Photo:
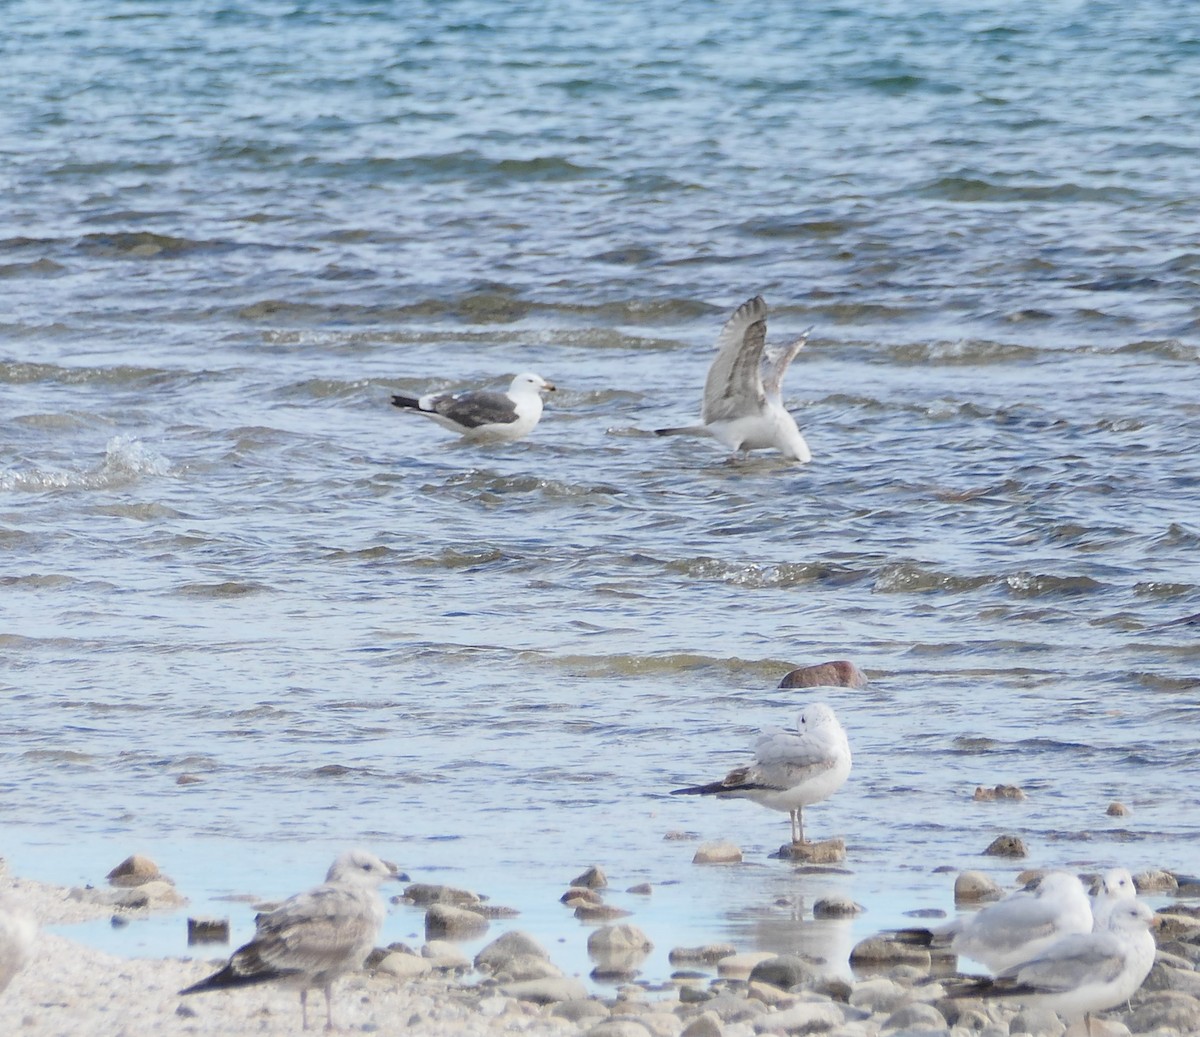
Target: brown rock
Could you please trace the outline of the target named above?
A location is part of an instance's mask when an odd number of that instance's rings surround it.
[[[562,896],[560,900],[563,904],[573,907],[583,904],[602,904],[602,896],[594,890],[586,887],[572,886]]]
[[[1118,801],[1113,801],[1108,806],[1106,810],[1106,815],[1114,817],[1123,817],[1131,815],[1130,809]]]
[[[583,887],[591,889],[605,888],[608,884],[603,870],[598,866],[591,866],[584,872],[571,881],[570,886],[575,887]]]
[[[427,940],[442,939],[462,939],[480,935],[488,930],[489,924],[487,919],[477,912],[447,904],[435,903],[428,908],[425,918],[425,932]]]
[[[632,912],[612,905],[600,904],[580,904],[575,907],[574,912],[576,918],[582,921],[590,923],[603,922],[630,916]]]
[[[1014,835],[1003,835],[997,837],[982,853],[988,856],[1010,857],[1014,858],[1028,856],[1028,851],[1022,839]]]
[[[742,850],[732,843],[725,841],[702,844],[696,851],[693,858],[693,863],[702,864],[716,864],[739,863],[743,860]]]
[[[217,919],[211,918],[187,918],[187,941],[189,946],[210,943],[228,943],[230,935],[230,924],[228,918]]]
[[[1161,870],[1151,870],[1134,875],[1135,887],[1139,893],[1174,892],[1178,889],[1178,882],[1171,873]]]
[[[961,873],[956,878],[954,888],[954,898],[956,903],[984,901],[998,898],[1002,891],[1000,886],[986,874],[978,871],[969,870]]]
[[[861,941],[853,948],[848,960],[852,966],[889,966],[899,964],[908,964],[927,969],[931,966],[930,952],[925,948],[894,941],[882,936],[872,936]]]
[[[862,688],[868,684],[868,678],[855,664],[847,660],[838,660],[817,664],[803,666],[793,670],[784,676],[779,687],[784,688],[835,687]]]
[[[1027,798],[1026,793],[1019,786],[999,784],[990,789],[982,786],[977,787],[972,798],[977,801],[990,801],[1003,800],[1022,801]]]
[[[862,905],[843,896],[833,896],[816,900],[813,905],[813,918],[818,919],[827,919],[852,917],[862,913],[865,909]]]
[[[404,900],[417,905],[424,906],[440,903],[463,907],[470,907],[478,905],[482,902],[482,898],[473,892],[446,885],[417,883],[406,886],[402,895]]]
[[[127,858],[108,873],[107,878],[112,886],[126,887],[139,886],[151,881],[164,879],[154,861],[144,856],[135,854]]]
[[[714,964],[722,958],[731,956],[736,953],[736,948],[731,944],[710,944],[697,947],[679,947],[671,949],[668,959],[671,964],[688,964],[693,963]]]
[[[788,859],[813,864],[827,864],[843,862],[846,858],[845,841],[839,838],[815,842],[791,843],[781,846],[776,856],[782,859]]]

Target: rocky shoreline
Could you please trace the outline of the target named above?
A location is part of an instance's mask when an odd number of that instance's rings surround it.
[[[477,934],[482,897],[451,887],[412,883],[399,898],[426,910],[426,942],[417,948],[398,944],[376,951],[364,972],[341,982],[335,995],[339,1027],[350,1033],[451,1035],[554,1034],[588,1037],[753,1037],[758,1034],[827,1034],[837,1037],[888,1035],[1057,1037],[1083,1032],[1079,1023],[1068,1030],[1052,1011],[999,1002],[947,998],[939,978],[949,966],[930,958],[929,950],[890,941],[885,934],[861,941],[852,955],[853,981],[833,972],[832,964],[719,944],[671,950],[672,977],[662,985],[637,982],[638,967],[650,946],[650,937],[630,923],[597,917],[588,944],[595,980],[611,988],[597,995],[581,977],[564,975],[543,946],[519,929],[508,930],[469,959],[454,940]],[[42,929],[30,961],[0,996],[0,1033],[17,1037],[137,1037],[144,1035],[292,1035],[300,1030],[296,991],[269,984],[181,999],[177,991],[209,973],[213,959],[122,959],[78,944]],[[1129,1005],[1093,1018],[1092,1037],[1132,1034],[1179,1037],[1200,1032],[1200,905],[1181,899],[1159,911],[1158,954],[1153,970]],[[37,917],[42,926],[176,909],[184,902],[169,880],[151,873],[142,884],[109,889],[65,888],[0,876],[0,890]],[[603,909],[603,873],[589,868],[560,898],[577,912]],[[1139,888],[1169,889],[1176,877],[1162,871],[1138,876]]]

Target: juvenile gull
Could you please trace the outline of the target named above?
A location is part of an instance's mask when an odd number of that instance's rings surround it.
[[[993,979],[982,978],[947,985],[947,993],[955,997],[1000,997],[1049,1008],[1070,1019],[1085,1017],[1091,1033],[1091,1014],[1126,1002],[1141,985],[1153,965],[1157,946],[1149,930],[1159,922],[1149,907],[1137,900],[1123,899],[1113,907],[1107,929],[1062,936],[1033,957],[1003,971]]]
[[[300,988],[303,1028],[308,1030],[307,993],[309,987],[323,987],[327,1011],[326,1030],[334,1029],[331,1001],[332,983],[341,976],[360,969],[374,947],[385,917],[385,908],[377,890],[383,881],[399,876],[397,867],[365,850],[357,849],[342,853],[331,866],[323,884],[286,900],[272,911],[258,915],[255,938],[235,952],[220,971],[179,992],[185,994],[273,981]]]
[[[800,462],[811,461],[811,453],[792,416],[782,405],[781,384],[789,364],[806,343],[811,327],[789,345],[767,349],[765,341],[767,306],[761,294],[742,304],[724,326],[717,340],[717,355],[710,367],[705,385],[701,414],[702,425],[655,430],[658,435],[708,433],[737,454],[760,449],[776,449],[786,458]]]
[[[440,425],[476,442],[502,442],[518,440],[529,434],[539,422],[543,409],[542,392],[555,391],[555,386],[535,373],[521,373],[514,378],[505,393],[482,390],[427,394],[419,397],[398,393],[391,396],[393,406],[426,415]]]
[[[901,939],[947,949],[955,955],[967,957],[984,965],[992,972],[999,972],[1028,960],[1065,935],[1086,933],[1092,929],[1092,915],[1089,899],[1081,881],[1073,874],[1056,871],[1044,875],[1033,888],[1025,887],[972,915],[961,917],[935,930],[909,929],[897,934]]]
[[[765,733],[755,742],[755,762],[735,769],[719,782],[673,790],[672,794],[714,795],[720,798],[743,798],[752,800],[768,808],[790,813],[793,844],[804,844],[802,809],[829,797],[843,785],[851,770],[851,753],[847,737],[832,708],[822,702],[805,706],[799,715],[795,731],[781,730]]]
[[[1137,892],[1131,873],[1122,866],[1106,871],[1099,879],[1098,887],[1094,892],[1091,899],[1093,919],[1093,929],[1098,931],[1107,928],[1110,915],[1116,905],[1122,901],[1136,898]]]
[[[11,896],[0,896],[0,992],[4,991],[14,977],[27,963],[31,955],[38,926],[33,916]]]

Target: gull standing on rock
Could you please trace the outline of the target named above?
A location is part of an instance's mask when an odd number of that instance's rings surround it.
[[[365,850],[357,849],[342,853],[331,866],[323,884],[288,899],[273,910],[257,916],[255,938],[234,953],[222,970],[179,992],[185,994],[273,981],[300,988],[303,1029],[308,1030],[307,992],[310,987],[323,987],[327,1012],[326,1030],[334,1029],[331,1001],[332,985],[341,976],[360,969],[374,947],[385,918],[385,908],[377,890],[382,882],[399,876],[397,867]]]
[[[1093,922],[1090,901],[1082,883],[1076,875],[1055,870],[1042,876],[1035,887],[1025,887],[971,915],[960,918],[938,929],[906,929],[895,934],[900,940],[948,950],[953,954],[979,962],[993,972],[999,972],[1028,960],[1062,937],[1091,931]]]
[[[843,785],[851,770],[851,752],[846,734],[831,707],[823,703],[814,703],[805,707],[799,715],[795,731],[781,730],[766,733],[755,742],[755,762],[735,769],[719,782],[673,790],[672,794],[714,795],[720,798],[742,798],[752,800],[767,808],[790,813],[793,844],[804,845],[802,809],[829,797]]]
[[[717,340],[717,355],[710,367],[705,384],[701,414],[702,425],[654,430],[660,435],[709,433],[737,454],[762,449],[776,449],[787,459],[803,463],[811,461],[811,453],[792,416],[783,406],[781,395],[782,380],[790,363],[806,342],[811,327],[789,345],[766,350],[767,305],[761,294],[742,304],[724,326]]]
[[[1003,971],[993,979],[980,978],[945,987],[952,997],[987,997],[1010,998],[1026,1004],[1047,1007],[1070,1019],[1087,1018],[1087,1032],[1091,1032],[1091,1014],[1126,1002],[1138,990],[1153,966],[1157,946],[1149,929],[1158,925],[1158,917],[1140,900],[1123,899],[1113,907],[1106,930],[1061,936],[1032,958]]]
[[[514,378],[505,393],[481,390],[426,394],[420,397],[399,393],[393,395],[391,401],[394,406],[426,415],[440,425],[474,442],[509,442],[518,440],[529,434],[539,422],[543,409],[542,393],[556,390],[555,386],[535,373],[521,373]]]
[[[31,956],[37,930],[37,924],[33,916],[11,896],[0,896],[0,992],[4,991],[18,972],[27,964]]]

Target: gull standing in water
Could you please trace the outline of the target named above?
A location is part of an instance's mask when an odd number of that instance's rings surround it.
[[[1105,930],[1067,935],[1051,943],[1036,956],[1008,968],[993,979],[981,978],[945,986],[952,997],[1000,997],[1049,1008],[1069,1018],[1084,1018],[1091,1033],[1091,1014],[1126,1002],[1138,990],[1153,965],[1157,948],[1150,928],[1159,924],[1156,916],[1143,902],[1127,898],[1115,904]]]
[[[790,813],[793,844],[804,844],[802,809],[829,797],[843,785],[851,771],[851,753],[847,737],[832,708],[822,702],[805,706],[799,715],[795,731],[781,730],[766,733],[756,741],[754,762],[735,769],[719,782],[673,790],[672,794],[714,795],[720,798],[745,798],[768,808]]]
[[[513,378],[508,390],[504,393],[482,390],[427,394],[419,397],[400,393],[392,395],[393,406],[425,415],[440,425],[476,442],[512,442],[527,436],[539,422],[543,409],[542,393],[556,390],[555,386],[535,373],[522,373]]]
[[[655,430],[658,435],[708,433],[737,454],[762,449],[776,449],[787,459],[803,463],[811,460],[811,453],[792,416],[783,406],[781,395],[782,380],[790,363],[806,342],[810,328],[789,345],[766,349],[767,304],[760,294],[742,304],[724,326],[717,340],[718,351],[707,375],[701,411],[702,425]]]
[[[185,994],[274,981],[300,988],[303,1029],[308,1030],[307,992],[310,987],[323,987],[327,1012],[326,1030],[334,1029],[331,1001],[332,985],[341,976],[360,969],[374,946],[385,918],[385,908],[377,892],[382,882],[399,876],[397,867],[365,850],[355,849],[341,854],[331,866],[323,884],[288,899],[271,911],[258,915],[254,939],[236,951],[220,971],[179,992]]]

